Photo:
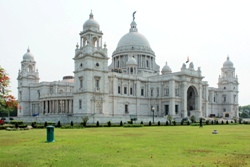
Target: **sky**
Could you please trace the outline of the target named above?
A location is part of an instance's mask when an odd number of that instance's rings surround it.
[[[112,58],[112,54],[122,36],[129,32],[130,24],[132,20],[132,13],[136,10],[135,20],[137,24],[138,31],[146,37],[156,56],[156,63],[162,68],[167,61],[173,72],[178,72],[188,56],[195,68],[201,67],[202,74],[205,78],[203,80],[208,82],[210,87],[217,87],[218,78],[221,73],[222,66],[228,55],[234,64],[239,83],[239,105],[246,105],[250,104],[249,74],[250,70],[250,23],[249,19],[250,13],[250,1],[236,0],[168,0],[156,0],[152,1],[138,0],[52,0],[0,0],[0,64],[7,72],[11,78],[10,89],[13,95],[17,97],[17,79],[18,71],[21,67],[22,56],[27,52],[28,47],[34,56],[40,77],[40,81],[55,81],[62,80],[62,76],[73,75],[74,67],[74,63],[73,58],[76,45],[80,40],[79,34],[85,21],[89,19],[90,12],[92,9],[96,21],[100,24],[100,28],[103,33],[103,42],[107,42],[108,56]]]

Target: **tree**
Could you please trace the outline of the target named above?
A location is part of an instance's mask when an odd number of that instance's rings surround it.
[[[248,112],[241,112],[243,113],[239,116],[242,118],[249,118],[249,116]]]
[[[168,120],[171,126],[172,117],[173,116],[169,115],[167,117],[167,122]]]
[[[10,79],[7,74],[5,70],[0,65],[0,112],[1,116],[9,116],[12,111],[17,112],[17,106],[18,104],[14,96],[13,96],[9,94],[10,90],[8,88],[10,81]]]

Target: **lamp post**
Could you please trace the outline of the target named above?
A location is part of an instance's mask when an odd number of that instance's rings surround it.
[[[151,109],[153,113],[153,125],[154,123],[154,112],[155,108],[153,106]]]

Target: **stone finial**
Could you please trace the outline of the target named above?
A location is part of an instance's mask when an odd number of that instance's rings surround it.
[[[78,42],[76,45],[76,49],[80,48],[79,47]]]
[[[194,69],[194,65],[192,61],[189,65],[189,69]]]
[[[104,46],[105,49],[107,46],[105,41]]]
[[[182,69],[186,69],[186,64],[184,63],[183,62]]]

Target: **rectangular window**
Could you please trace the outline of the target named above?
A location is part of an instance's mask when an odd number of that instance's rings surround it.
[[[165,105],[165,115],[168,115],[169,113],[169,105]]]
[[[159,88],[157,88],[157,97],[159,97]]]
[[[126,114],[130,113],[128,111],[128,106],[129,105],[125,104],[125,114]]]
[[[144,89],[141,89],[141,96],[144,96]]]
[[[175,113],[178,114],[178,105],[175,105]]]
[[[38,95],[38,100],[40,97],[40,90],[37,91]]]
[[[99,88],[99,79],[96,79],[96,88]]]
[[[169,96],[169,88],[166,88],[166,96]]]
[[[130,95],[134,94],[133,93],[133,89],[131,87],[130,89]]]
[[[118,86],[118,94],[121,94],[120,86]]]
[[[79,100],[79,109],[82,109],[82,100]]]
[[[223,102],[226,103],[226,96],[223,96]]]
[[[179,96],[179,89],[177,88],[175,88],[175,96]]]
[[[78,80],[80,81],[80,85],[78,86],[80,86],[80,90],[83,86],[83,80],[82,79]]]
[[[151,89],[151,97],[153,97],[153,89]]]
[[[124,94],[127,94],[127,87],[124,87]]]
[[[159,106],[157,104],[157,111],[159,111]]]
[[[234,102],[236,102],[236,95],[234,95]]]

